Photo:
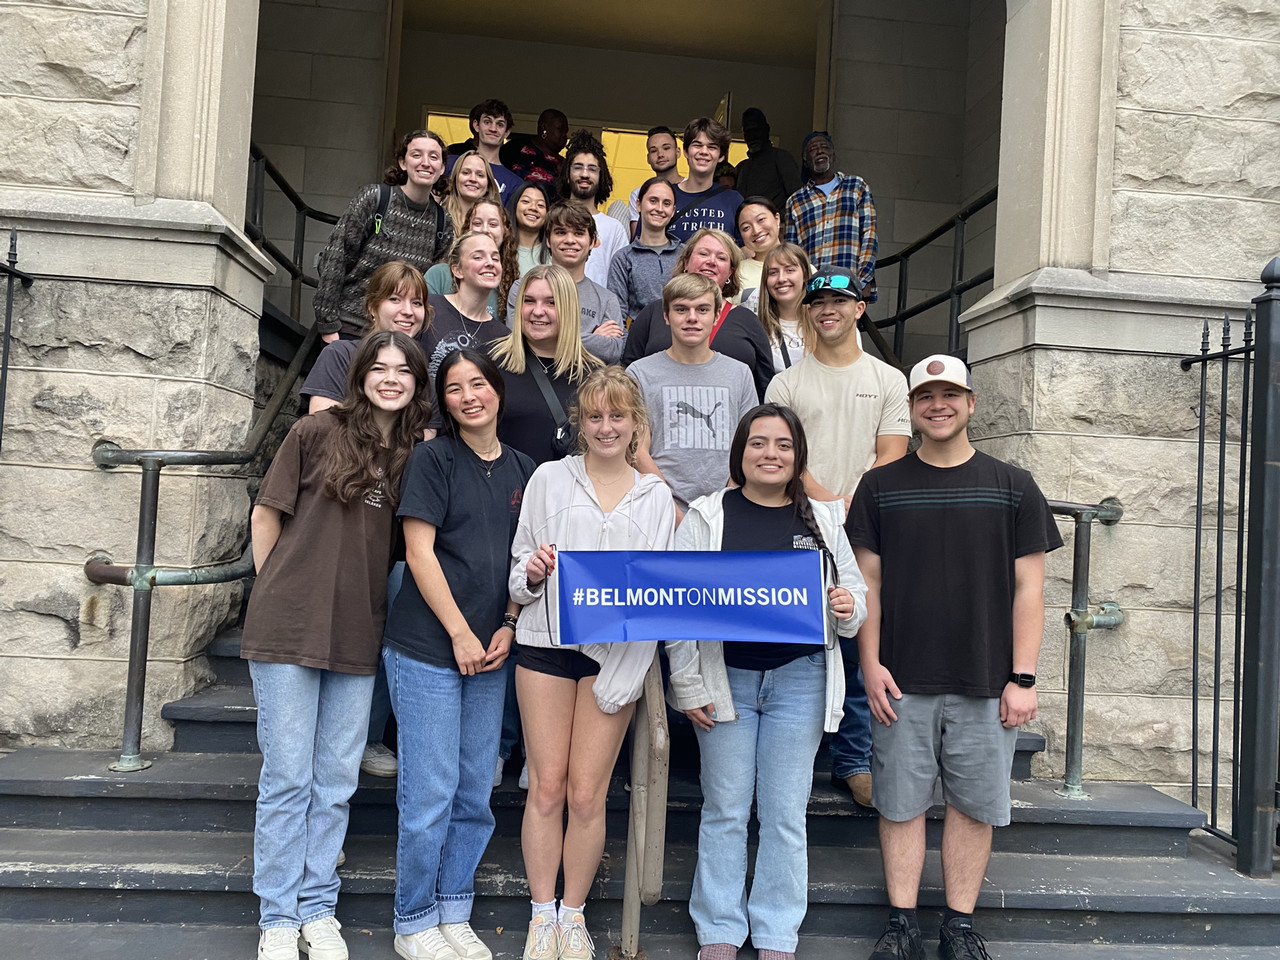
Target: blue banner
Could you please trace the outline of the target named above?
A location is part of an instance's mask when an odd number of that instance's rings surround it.
[[[822,583],[821,553],[817,549],[759,552],[645,551],[557,551],[555,579],[560,644],[575,644],[654,640],[718,640],[823,644],[827,601]]]

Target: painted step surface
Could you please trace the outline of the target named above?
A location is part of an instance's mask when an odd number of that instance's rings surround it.
[[[105,768],[114,756],[105,752],[32,749],[0,757],[0,825],[46,829],[59,828],[252,831],[260,757],[255,754],[149,754],[154,766],[134,774],[113,774]],[[1205,823],[1201,813],[1142,784],[1090,783],[1090,801],[1072,801],[1056,796],[1052,781],[1013,782],[1014,823],[996,833],[996,849],[1007,852],[1121,856],[1184,856],[1188,833]],[[855,805],[846,791],[832,786],[825,774],[816,774],[809,805],[809,838],[812,846],[878,847],[875,813]],[[352,803],[351,832],[361,834],[390,834],[396,829],[395,780],[364,776]],[[668,797],[668,839],[673,842],[695,842],[702,797],[696,778],[688,771],[673,772]],[[516,787],[514,769],[492,796],[499,835],[518,836],[526,795]],[[621,779],[615,779],[609,798],[611,835],[624,837],[629,799]],[[943,810],[939,804],[930,812],[929,843],[937,847]]]

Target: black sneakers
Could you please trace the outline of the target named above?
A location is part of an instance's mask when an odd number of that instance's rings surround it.
[[[910,928],[901,916],[894,916],[889,921],[884,933],[878,941],[869,960],[925,960],[926,956],[921,934],[918,928]]]
[[[944,924],[940,930],[939,954],[943,960],[992,960],[985,946],[986,941],[982,936],[973,930],[971,921],[956,919],[949,924]]]

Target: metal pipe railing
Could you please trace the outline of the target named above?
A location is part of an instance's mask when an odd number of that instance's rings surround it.
[[[1071,608],[1063,619],[1070,632],[1067,693],[1066,756],[1064,783],[1056,792],[1065,797],[1076,799],[1089,799],[1082,786],[1085,673],[1088,632],[1093,629],[1113,629],[1124,623],[1124,613],[1117,603],[1105,602],[1098,613],[1091,613],[1089,602],[1089,585],[1092,524],[1094,520],[1106,525],[1114,525],[1123,517],[1123,508],[1118,500],[1107,498],[1097,505],[1050,500],[1049,505],[1054,515],[1070,517],[1074,522],[1074,543]]]
[[[620,956],[629,960],[639,955],[640,905],[653,906],[661,897],[663,879],[667,798],[670,761],[670,738],[659,663],[656,657],[645,679],[643,696],[637,707],[633,729],[630,800]]]

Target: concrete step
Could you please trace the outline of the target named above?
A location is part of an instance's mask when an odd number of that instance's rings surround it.
[[[1272,946],[1280,942],[1280,879],[1258,882],[1233,873],[1220,843],[1197,837],[1186,858],[1063,857],[1021,853],[993,853],[978,905],[980,927],[996,941],[1163,943],[1209,946]],[[0,921],[176,922],[253,925],[258,904],[252,893],[252,836],[244,833],[217,833],[0,829]],[[816,846],[810,850],[809,909],[802,931],[809,936],[874,939],[883,925],[886,906],[878,851]],[[355,927],[385,925],[390,914],[394,884],[394,838],[348,836],[338,918]],[[528,901],[518,840],[494,837],[476,877],[476,927],[518,929],[528,919]],[[643,913],[646,934],[686,936],[693,932],[686,910],[695,859],[693,846],[672,843],[667,850],[663,901]],[[619,917],[625,844],[611,840],[590,897],[591,913],[607,926]],[[923,927],[935,925],[943,902],[939,855],[928,853],[920,897]]]
[[[0,758],[0,826],[43,829],[111,829],[126,823],[131,829],[195,831],[216,830],[252,831],[260,756],[248,754],[152,754],[153,767],[133,774],[114,774],[106,769],[114,754],[30,747]],[[1013,782],[1013,824],[996,832],[997,851],[1118,856],[1184,856],[1189,832],[1205,824],[1204,814],[1142,784],[1089,783],[1089,801],[1066,800],[1054,794],[1055,782]],[[808,829],[811,846],[878,848],[876,813],[856,806],[845,790],[832,786],[826,773],[815,775],[809,807]],[[392,834],[396,828],[395,781],[363,775],[352,805],[351,832],[361,834]],[[672,772],[668,796],[668,838],[673,842],[695,842],[702,799],[696,775],[679,770]],[[526,794],[515,785],[518,761],[513,761],[503,785],[493,791],[498,835],[518,836]],[[625,836],[629,797],[621,777],[616,777],[608,797],[610,835]],[[929,845],[938,846],[943,809],[940,803],[929,812]]]
[[[13,955],[28,960],[65,960],[68,956],[127,960],[243,960],[254,955],[258,933],[257,927],[170,923],[0,923],[0,940]],[[1056,942],[1052,954],[1061,960],[1174,960],[1275,960],[1274,947],[1155,945],[1129,945]],[[349,947],[351,960],[384,960],[393,956],[393,933],[388,926],[344,927],[343,933]],[[802,936],[796,955],[817,960],[866,957],[872,949],[875,940]],[[692,960],[698,947],[695,936],[649,935],[640,942],[650,960]],[[524,926],[501,930],[477,930],[497,960],[520,960],[524,941]],[[1025,960],[1029,955],[1026,943],[988,942],[991,960]],[[598,957],[607,957],[606,945],[616,943],[616,933],[588,918]],[[747,945],[739,954],[741,960],[755,960],[756,952]]]

